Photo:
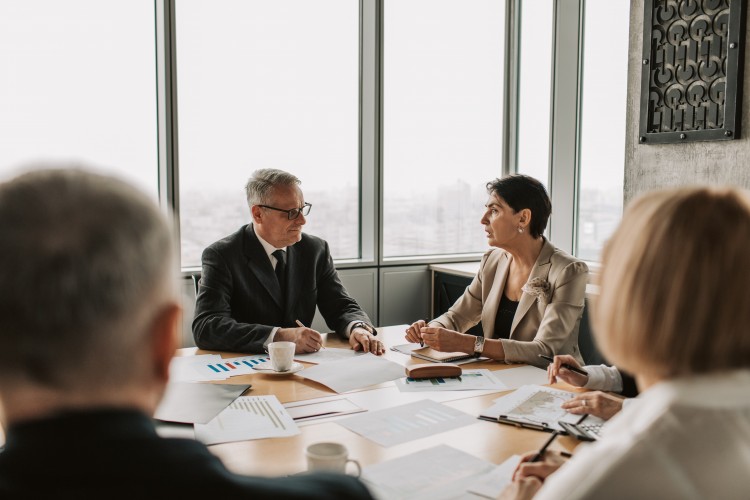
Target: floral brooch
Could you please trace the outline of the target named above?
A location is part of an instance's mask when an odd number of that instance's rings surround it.
[[[522,291],[536,298],[536,300],[545,304],[549,301],[551,287],[549,283],[546,279],[539,277],[535,277],[527,282],[522,288]]]

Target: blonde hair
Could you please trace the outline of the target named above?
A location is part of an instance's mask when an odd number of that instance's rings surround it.
[[[750,296],[747,291],[750,280],[750,200],[746,192],[729,188],[684,188],[650,193],[634,201],[626,211],[621,224],[604,249],[601,294],[594,304],[593,319],[597,340],[605,356],[617,366],[636,375],[667,378],[750,366]]]

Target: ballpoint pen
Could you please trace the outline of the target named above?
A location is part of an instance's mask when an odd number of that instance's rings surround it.
[[[536,462],[540,461],[543,457],[548,447],[560,433],[559,431],[554,431],[547,441],[544,444],[537,453],[537,454],[532,457],[528,462]]]
[[[584,370],[567,363],[563,363],[561,366],[576,373],[586,376],[588,376],[588,372]],[[544,355],[545,354],[539,354],[538,356],[543,359],[548,360],[546,361],[552,362],[554,361],[552,357]]]

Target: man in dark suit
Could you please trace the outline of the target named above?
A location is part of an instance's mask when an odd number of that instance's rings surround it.
[[[164,393],[181,319],[174,248],[167,222],[151,199],[119,180],[76,170],[49,170],[26,174],[0,186],[0,386],[0,417],[6,433],[6,447],[0,454],[0,498],[91,498],[104,495],[119,498],[192,498],[200,494],[220,497],[281,499],[302,498],[372,498],[357,479],[337,474],[268,478],[243,476],[232,473],[197,440],[159,438],[150,418]]]
[[[254,172],[246,186],[247,201],[251,211],[252,223],[242,227],[235,233],[209,246],[202,254],[202,275],[193,324],[194,339],[199,348],[215,350],[262,353],[270,341],[295,341],[297,353],[318,351],[323,343],[319,332],[302,325],[311,325],[317,306],[329,327],[347,339],[352,348],[379,355],[384,352],[384,345],[374,337],[376,333],[369,319],[353,298],[348,295],[337,274],[327,243],[321,239],[301,232],[312,205],[305,203],[298,178],[284,171],[273,169],[263,169]]]

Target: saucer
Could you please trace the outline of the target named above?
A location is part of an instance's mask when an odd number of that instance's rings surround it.
[[[276,371],[271,368],[265,369],[267,368],[255,368],[256,372],[262,373],[266,375],[277,376],[281,376],[293,374],[303,369],[305,367],[300,363],[294,362],[289,370],[281,372]]]

